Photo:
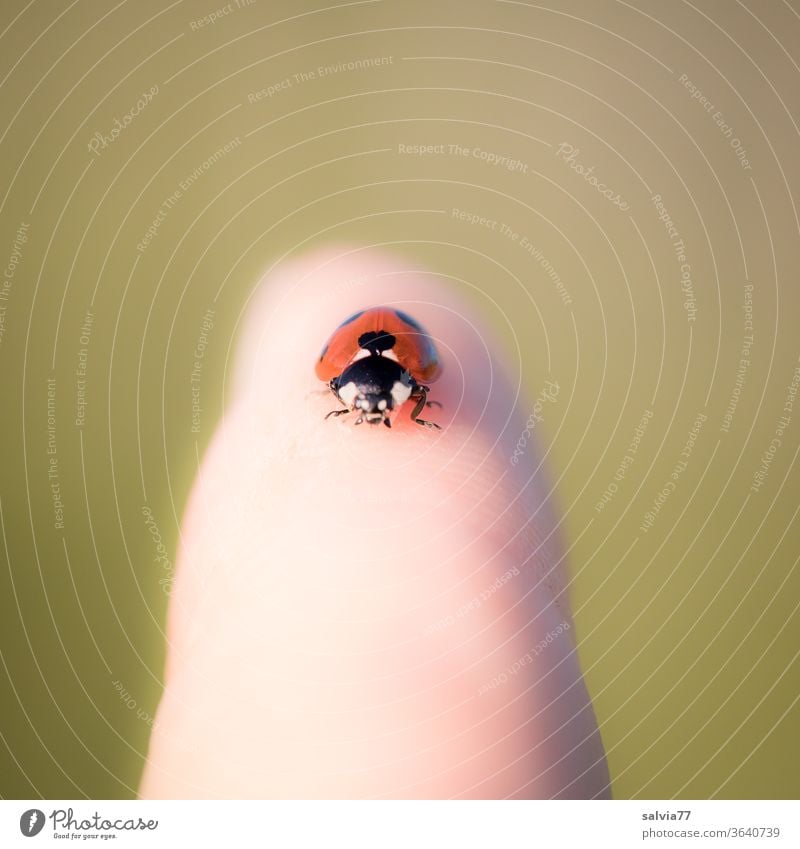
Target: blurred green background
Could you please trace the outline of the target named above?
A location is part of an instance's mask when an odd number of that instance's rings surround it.
[[[604,740],[617,798],[797,797],[798,726],[798,455],[800,422],[798,339],[800,10],[797,3],[628,3],[375,0],[335,4],[276,2],[82,2],[32,5],[6,0],[1,13],[0,260],[0,562],[0,795],[7,797],[134,797],[161,684],[168,582],[191,480],[223,408],[238,324],[248,297],[268,266],[322,244],[381,245],[453,279],[502,333],[510,320],[522,349],[522,380],[532,397],[550,376],[567,389],[549,409],[541,431],[571,549],[572,593],[581,658]],[[638,424],[651,413],[634,453],[630,449]]]

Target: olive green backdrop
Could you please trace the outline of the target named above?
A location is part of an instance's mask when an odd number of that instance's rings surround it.
[[[492,2],[204,2],[6,3],[0,21],[0,227],[0,649],[0,794],[6,797],[133,797],[160,689],[166,604],[180,519],[198,462],[222,411],[239,317],[256,282],[275,260],[324,244],[383,245],[454,280],[513,347],[508,321],[521,346],[520,378],[533,397],[551,377],[563,388],[538,427],[570,541],[577,637],[618,797],[792,797],[798,795],[798,453],[800,425],[798,354],[800,9],[796,2]]]

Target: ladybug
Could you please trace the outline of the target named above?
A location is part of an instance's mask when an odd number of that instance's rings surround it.
[[[430,388],[425,384],[435,381],[441,373],[441,366],[436,348],[431,338],[416,320],[404,312],[390,307],[376,307],[354,313],[336,329],[324,347],[316,365],[316,376],[327,383],[331,391],[344,408],[331,411],[325,418],[358,412],[355,424],[363,423],[392,425],[389,414],[410,399],[416,402],[411,414],[411,420],[427,428],[441,429],[439,425],[418,417],[425,406],[442,405],[426,400]]]

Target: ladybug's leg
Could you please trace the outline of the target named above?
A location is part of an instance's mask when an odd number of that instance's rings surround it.
[[[329,381],[329,388],[332,393],[340,403],[344,403],[339,396],[338,391],[338,376]],[[332,416],[339,417],[352,411],[348,408],[338,410],[334,410],[330,412],[325,416],[325,420]]]
[[[411,420],[427,428],[441,429],[439,425],[435,423],[418,418],[419,415],[427,403],[427,395],[429,388],[421,385],[417,385],[411,395],[411,399],[417,402],[411,413]]]
[[[427,401],[426,404],[427,407],[434,407],[443,408],[443,404],[441,402],[437,401]]]

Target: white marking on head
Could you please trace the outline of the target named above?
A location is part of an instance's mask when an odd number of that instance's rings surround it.
[[[352,380],[338,389],[338,394],[343,403],[349,408],[353,408],[358,393],[358,389],[356,385]]]
[[[378,402],[377,406],[378,410],[382,411],[386,409],[387,405],[387,401],[383,399]]]
[[[395,409],[407,401],[411,394],[411,384],[402,379],[394,383],[391,392],[392,397],[394,400]]]

